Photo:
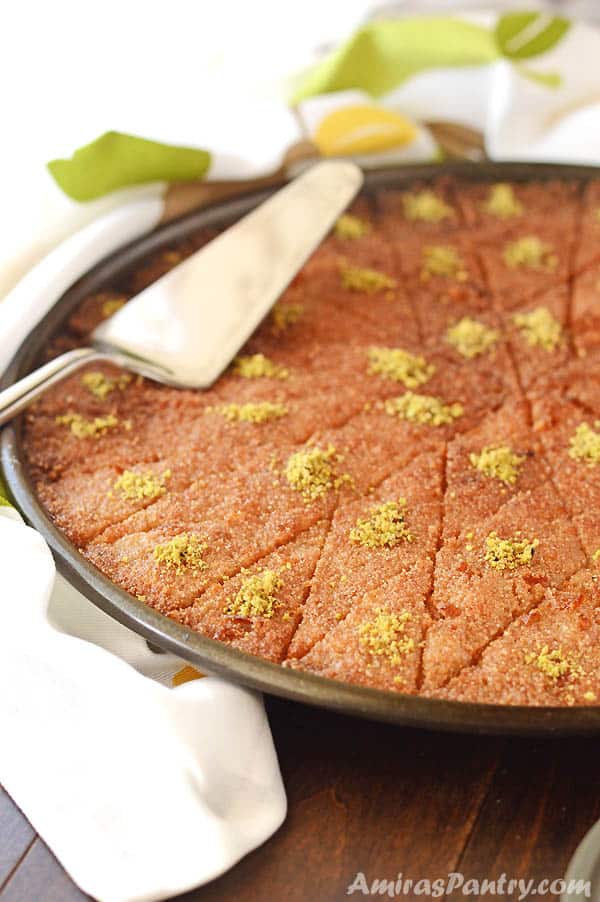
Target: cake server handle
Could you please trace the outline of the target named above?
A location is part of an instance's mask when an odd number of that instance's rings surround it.
[[[24,410],[29,404],[46,391],[49,387],[83,366],[89,363],[101,360],[117,362],[114,357],[92,348],[78,348],[65,353],[45,364],[9,387],[0,392],[0,427]]]

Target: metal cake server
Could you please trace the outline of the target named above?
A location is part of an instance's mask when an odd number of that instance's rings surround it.
[[[349,161],[321,161],[139,294],[94,330],[89,347],[67,351],[0,393],[0,426],[19,413],[48,388],[82,366],[95,361],[108,361],[160,382],[182,388],[206,389],[219,377],[359,190],[363,180],[361,169]]]

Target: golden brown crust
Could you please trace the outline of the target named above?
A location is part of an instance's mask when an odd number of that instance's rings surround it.
[[[600,183],[592,182],[582,191],[567,182],[470,186],[443,180],[357,201],[345,222],[326,239],[240,353],[241,357],[208,392],[177,391],[102,365],[91,367],[48,392],[25,416],[24,445],[40,498],[59,527],[112,581],[183,624],[256,655],[335,678],[396,691],[502,704],[600,704],[599,666],[600,592],[600,304]],[[52,347],[74,347],[101,318],[211,237],[201,232],[178,247],[157,253],[111,291],[84,300]]]

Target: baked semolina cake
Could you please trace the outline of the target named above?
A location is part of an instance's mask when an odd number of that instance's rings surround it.
[[[23,444],[32,481],[51,518],[86,557],[116,584],[187,628],[290,668],[385,690],[461,701],[560,706],[600,703],[600,182],[465,183],[442,177],[438,181],[364,194],[340,220],[218,382],[205,393],[173,389],[102,364],[91,365],[50,390],[24,416]],[[107,291],[89,297],[73,312],[48,354],[81,344],[98,322],[214,236],[207,229],[149,258]]]

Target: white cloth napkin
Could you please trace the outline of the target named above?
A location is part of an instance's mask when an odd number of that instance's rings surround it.
[[[12,507],[0,507],[1,636],[0,671],[0,780],[82,890],[106,902],[164,899],[213,879],[270,836],[285,818],[286,799],[261,696],[210,676],[172,688],[172,677],[185,664],[174,656],[151,653],[144,640],[97,609],[56,573],[52,555],[42,537],[24,524]],[[0,305],[1,369],[36,321],[77,276],[112,249],[155,225],[162,211],[162,201],[150,197],[110,212],[65,242],[36,267]]]
[[[0,662],[0,679],[4,688],[1,710],[0,772],[5,786],[82,889],[105,902],[116,900],[157,900],[183,892],[222,873],[277,829],[285,814],[285,797],[261,697],[210,677],[169,689],[143,675],[167,664],[145,649],[143,641],[92,608],[56,574],[52,557],[41,536],[4,511],[0,517],[3,595],[0,628],[4,640]],[[72,628],[87,635],[87,641],[69,635]],[[117,650],[124,660],[104,649]]]

